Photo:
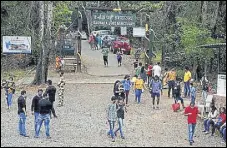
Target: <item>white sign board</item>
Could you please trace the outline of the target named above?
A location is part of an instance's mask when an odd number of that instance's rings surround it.
[[[21,36],[3,36],[3,53],[10,54],[31,54],[31,37]]]
[[[121,35],[127,35],[127,27],[121,27]]]
[[[146,32],[144,27],[136,27],[134,28],[133,29],[133,37],[145,37],[146,36]]]
[[[219,74],[218,76],[217,85],[217,95],[224,96],[226,96],[226,75]]]

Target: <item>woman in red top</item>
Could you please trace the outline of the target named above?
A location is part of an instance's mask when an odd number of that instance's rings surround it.
[[[190,145],[192,145],[193,142],[194,144],[193,136],[195,131],[196,123],[197,115],[200,114],[198,108],[199,107],[195,107],[195,103],[193,102],[192,102],[189,104],[191,105],[185,108],[185,113],[184,111],[185,116],[188,116],[188,129],[189,133],[188,133]]]
[[[147,76],[148,80],[147,83],[148,81],[148,85],[149,87],[150,80],[152,76],[152,69],[153,67],[151,62],[148,66],[147,71]]]
[[[211,136],[213,136],[214,133],[216,128],[219,130],[220,130],[220,128],[226,121],[226,109],[223,107],[220,108],[220,113],[219,117],[218,117],[216,122],[215,123],[212,127],[212,132]]]

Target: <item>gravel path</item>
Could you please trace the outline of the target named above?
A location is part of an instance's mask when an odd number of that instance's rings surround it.
[[[27,106],[29,113],[26,124],[27,132],[30,137],[26,138],[20,137],[17,130],[18,124],[16,99],[18,96],[18,91],[13,100],[13,108],[9,111],[6,110],[6,103],[2,92],[1,101],[1,146],[48,146],[97,146],[163,146],[167,147],[171,146],[175,146],[179,147],[188,146],[187,135],[187,129],[186,118],[180,112],[176,113],[172,113],[171,106],[172,100],[162,96],[160,110],[153,110],[151,107],[151,99],[147,92],[143,93],[142,103],[138,105],[134,101],[134,95],[130,94],[130,105],[126,114],[125,125],[124,131],[126,139],[122,140],[118,137],[114,144],[106,135],[108,128],[105,118],[105,109],[110,100],[112,93],[112,84],[66,84],[65,101],[65,107],[56,107],[56,112],[59,117],[60,118],[51,120],[51,128],[50,132],[53,139],[47,140],[45,137],[45,132],[44,127],[42,127],[40,139],[34,139],[34,118],[31,114],[30,110],[31,100],[32,96],[36,93],[36,89],[30,88],[27,93],[28,95]],[[225,144],[221,144],[221,138],[216,136],[212,137],[202,133],[202,124],[199,123],[196,129],[195,146],[209,147],[222,146],[226,146]],[[58,105],[56,101],[54,105]],[[95,93],[97,92],[103,92],[101,93]]]

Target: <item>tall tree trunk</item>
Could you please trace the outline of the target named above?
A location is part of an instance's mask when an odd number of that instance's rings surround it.
[[[36,70],[35,79],[34,77],[33,84],[37,84],[38,85],[42,83],[43,82],[42,77],[42,68],[43,62],[42,58],[43,60],[44,46],[43,40],[44,30],[44,1],[38,1],[37,4],[38,2],[39,10],[39,15],[40,19],[39,26],[39,36],[38,34],[39,40],[39,48],[41,48],[40,55],[38,63]]]
[[[208,1],[203,1],[202,4],[201,9],[202,7],[202,14],[201,12],[202,18],[202,24],[205,28],[207,25],[207,13]]]
[[[212,35],[216,34],[216,30],[217,26],[218,15],[219,11],[220,11],[219,6],[220,1],[218,1],[217,0],[216,5],[214,13],[214,17],[211,19],[211,24],[210,22],[211,26],[210,26],[212,31]]]

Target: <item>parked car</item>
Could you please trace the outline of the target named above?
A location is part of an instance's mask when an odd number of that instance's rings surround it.
[[[59,50],[61,51],[57,50],[57,52],[58,54],[64,56],[71,56],[75,54],[73,53],[76,53],[74,46],[73,48],[72,40],[70,39],[65,39],[61,49]]]
[[[111,46],[110,49],[115,55],[118,49],[121,49],[122,50],[124,54],[130,55],[132,46],[131,47],[130,42],[128,38],[124,37],[117,37],[115,41],[113,41]]]
[[[81,39],[83,40],[87,40],[87,37],[86,32],[82,31],[81,35],[82,35]]]

